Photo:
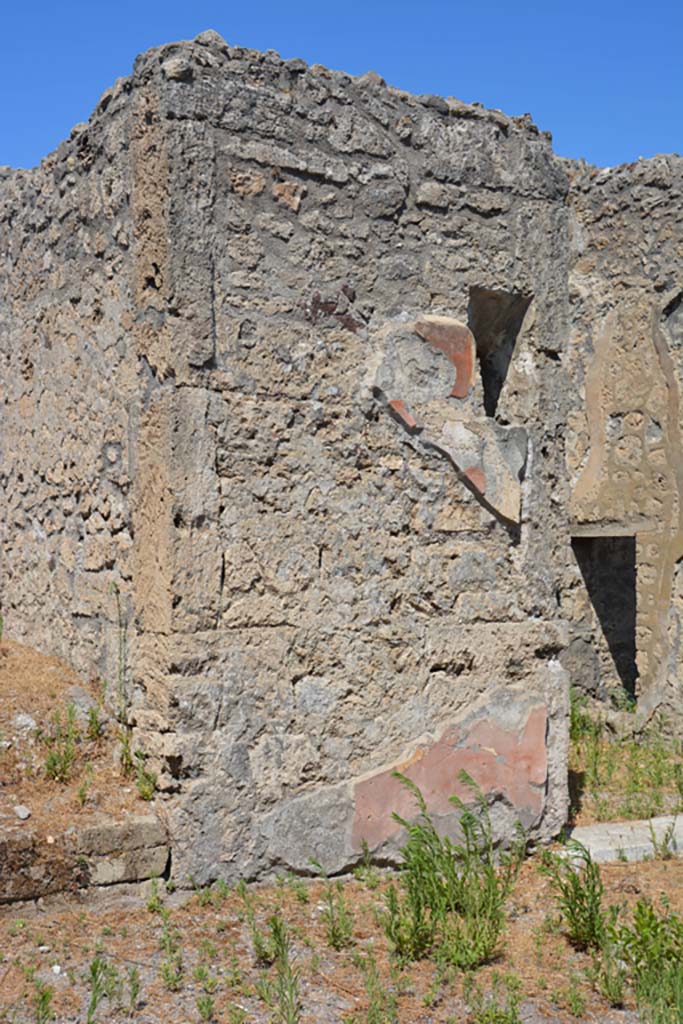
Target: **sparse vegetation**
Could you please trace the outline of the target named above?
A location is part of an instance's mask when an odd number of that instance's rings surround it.
[[[437,830],[419,790],[403,779],[415,801],[416,818],[396,819],[405,830],[403,869],[397,873],[376,870],[366,846],[352,880],[329,879],[320,864],[314,881],[283,874],[273,887],[229,886],[221,879],[200,887],[183,903],[173,884],[154,879],[138,911],[127,911],[124,923],[111,916],[93,927],[86,907],[60,940],[42,920],[38,929],[29,918],[5,918],[4,934],[13,954],[1,965],[13,985],[14,1004],[0,990],[0,1020],[44,1023],[75,1015],[65,1000],[68,992],[78,993],[81,1020],[97,1024],[136,1019],[145,1005],[167,1021],[290,1024],[316,1012],[320,1000],[345,1024],[412,1024],[427,1012],[435,1024],[467,1019],[468,1024],[520,1024],[522,994],[552,1019],[609,1019],[610,1008],[637,1009],[644,1024],[670,1024],[682,1016],[683,896],[671,908],[660,890],[674,894],[683,866],[673,858],[673,831],[651,830],[653,859],[647,866],[622,863],[601,871],[576,844],[542,856],[542,872],[531,862],[521,866],[524,834],[506,854],[495,850],[485,801],[470,781],[473,802],[454,801],[461,828],[450,839]],[[609,742],[580,702],[572,730],[600,784],[599,794],[607,808],[625,797],[614,780],[657,786],[678,802],[683,781],[675,749],[652,738],[647,752],[632,752],[636,745]],[[88,804],[102,738],[82,732],[65,702],[47,730],[58,752],[73,739],[71,809]],[[41,957],[70,966],[62,973],[69,985],[48,984]],[[640,886],[648,871],[660,874],[660,888],[643,893]],[[145,758],[133,756],[136,778]]]
[[[64,717],[59,709],[54,712],[51,727],[47,732],[41,733],[41,737],[47,748],[47,753],[45,761],[45,773],[48,778],[60,783],[65,783],[70,779],[77,754],[76,746],[81,737],[76,720],[76,709],[73,703],[68,703]]]
[[[354,958],[354,964],[360,969],[365,987],[368,1004],[365,1016],[365,1024],[397,1024],[398,1018],[398,1011],[396,994],[383,984],[378,969],[375,956],[371,950],[364,956],[358,953]]]
[[[411,781],[397,773],[398,777],[414,796],[419,812],[417,819],[413,824],[394,814],[395,819],[405,828],[408,838],[402,850],[404,866],[399,883],[391,883],[387,891],[384,930],[398,958],[408,962],[431,954],[440,962],[462,969],[472,969],[491,960],[498,950],[504,922],[504,904],[510,894],[523,857],[525,842],[523,834],[518,831],[512,851],[501,855],[498,864],[494,855],[493,836],[485,800],[467,774],[461,773],[461,781],[471,786],[476,797],[477,811],[469,810],[458,797],[451,798],[460,811],[460,827],[463,838],[459,844],[439,835],[429,814],[422,793]]]
[[[336,950],[341,950],[351,945],[353,941],[353,918],[346,901],[343,887],[341,882],[332,883],[328,878],[321,865],[318,861],[312,861],[312,863],[325,879],[324,907],[322,913],[322,917],[325,924],[327,942],[330,947]]]
[[[493,973],[491,990],[485,993],[472,975],[468,975],[465,982],[464,993],[470,1012],[473,1024],[522,1024],[519,1010],[521,999],[521,983],[515,975],[502,976],[497,972]]]
[[[157,778],[156,774],[145,767],[146,755],[138,750],[135,755],[135,781],[138,794],[142,800],[151,801],[154,797],[156,790]]]
[[[48,985],[38,978],[33,978],[34,991],[33,996],[33,1003],[35,1018],[35,1024],[47,1024],[54,1016],[51,1007],[53,996],[53,989]]]
[[[289,931],[282,915],[278,912],[269,918],[268,924],[270,933],[268,947],[272,957],[271,964],[275,965],[275,977],[272,981],[264,972],[257,983],[257,991],[260,997],[274,1012],[274,1020],[279,1024],[298,1024],[302,1009],[300,997],[299,972],[293,967],[291,957],[291,941]]]
[[[683,762],[681,745],[666,738],[660,721],[655,720],[641,738],[619,740],[609,736],[599,719],[593,719],[588,711],[586,698],[573,692],[570,707],[570,738],[569,779],[573,818],[579,822],[615,820],[646,819],[666,813],[675,813],[683,809]]]
[[[576,841],[570,841],[561,855],[547,853],[543,859],[541,870],[550,878],[556,893],[557,904],[565,923],[570,941],[580,949],[600,949],[604,943],[607,927],[607,922],[602,903],[604,892],[600,871],[586,848]]]

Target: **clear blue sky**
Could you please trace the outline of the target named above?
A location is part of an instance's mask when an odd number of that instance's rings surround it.
[[[664,152],[683,152],[683,3],[679,0],[621,0],[579,0],[541,3],[528,0],[391,0],[238,0],[136,0],[0,0],[0,164],[31,167],[68,135],[72,124],[87,119],[102,92],[118,77],[130,73],[134,56],[152,46],[197,35],[204,28],[214,28],[232,44],[279,51],[284,58],[297,56],[354,74],[373,69],[394,85],[419,93],[431,92],[499,108],[513,115],[529,111],[540,128],[552,131],[556,152],[606,166]]]

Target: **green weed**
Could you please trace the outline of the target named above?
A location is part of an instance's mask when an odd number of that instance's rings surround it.
[[[383,985],[377,966],[376,960],[372,951],[368,951],[365,956],[356,953],[352,961],[361,971],[368,1001],[365,1024],[397,1024],[398,1019],[397,996]]]
[[[586,848],[577,841],[569,841],[566,846],[567,856],[561,856],[545,853],[540,870],[549,877],[555,891],[557,904],[565,923],[570,940],[580,949],[600,949],[605,939],[607,921],[602,905],[604,890],[599,868]]]
[[[181,953],[175,952],[166,957],[161,963],[160,968],[160,973],[163,981],[167,989],[172,992],[177,992],[181,990],[183,981],[183,963]]]
[[[77,754],[76,746],[80,738],[79,732],[76,721],[76,708],[72,702],[67,706],[65,719],[57,708],[53,716],[51,729],[46,733],[42,733],[41,737],[48,748],[44,767],[47,777],[59,783],[65,783],[69,781]]]
[[[464,993],[470,1012],[473,1024],[521,1024],[521,1018],[519,1013],[521,984],[518,978],[511,974],[501,977],[497,972],[492,975],[492,988],[486,995],[470,974],[465,980]]]
[[[346,902],[342,883],[338,881],[333,884],[328,878],[321,864],[317,861],[310,861],[322,875],[325,880],[324,907],[321,915],[325,925],[327,944],[335,950],[340,950],[351,945],[353,941],[353,918]]]
[[[201,1020],[207,1022],[214,1020],[215,1002],[212,996],[205,994],[198,997],[196,1001],[197,1009]]]
[[[127,979],[128,985],[128,1002],[127,1009],[130,1016],[134,1014],[137,1008],[140,999],[141,989],[140,975],[137,966],[131,966],[128,971]]]
[[[264,973],[257,984],[257,992],[264,1002],[274,1010],[274,1018],[277,1024],[299,1024],[302,1008],[300,997],[299,972],[293,966],[291,960],[291,942],[286,923],[279,912],[270,917],[268,922],[270,934],[268,945],[272,958],[271,963],[275,964],[275,980],[270,980]]]
[[[33,994],[33,1005],[35,1016],[35,1024],[47,1024],[50,1020],[54,1019],[54,1013],[51,1009],[51,1005],[53,996],[53,989],[39,979],[35,978],[33,980],[34,991]]]
[[[470,969],[490,960],[496,954],[504,923],[504,904],[512,889],[524,854],[525,838],[520,828],[511,853],[502,855],[496,866],[492,831],[485,799],[470,777],[464,771],[459,778],[476,793],[478,814],[467,808],[458,797],[450,798],[460,811],[460,827],[463,838],[459,844],[439,835],[428,812],[423,796],[417,786],[399,773],[394,773],[413,795],[419,809],[418,819],[413,824],[394,814],[395,820],[405,828],[408,838],[401,852],[404,863],[399,885],[392,883],[387,890],[383,928],[396,956],[405,961],[431,955],[444,964],[461,969]]]
[[[161,913],[163,907],[163,903],[159,889],[159,883],[157,878],[152,878],[150,885],[150,892],[146,904],[147,911],[151,913]]]
[[[373,890],[378,887],[380,880],[379,872],[373,867],[370,852],[367,842],[364,837],[361,841],[362,855],[361,863],[355,867],[353,873],[355,878],[366,885],[369,889]]]
[[[83,808],[87,799],[88,794],[93,782],[93,772],[92,765],[88,764],[85,769],[85,773],[83,778],[77,789],[76,796],[78,804],[81,808]]]
[[[157,781],[157,775],[153,772],[145,767],[146,755],[140,751],[135,752],[135,782],[137,791],[140,798],[145,801],[151,801],[154,797],[156,791]]]
[[[118,972],[115,967],[98,954],[90,963],[87,977],[90,989],[90,997],[86,1017],[86,1024],[96,1024],[97,1014],[100,1005],[105,998],[112,1002],[121,1003],[122,985]]]
[[[104,722],[100,718],[97,706],[91,706],[88,711],[88,721],[86,729],[86,736],[93,742],[97,740],[102,736],[104,729]]]

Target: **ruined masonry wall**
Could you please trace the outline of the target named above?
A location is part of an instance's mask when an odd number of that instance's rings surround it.
[[[642,711],[662,710],[670,720],[680,715],[683,703],[679,679],[683,541],[683,452],[681,446],[682,315],[683,251],[683,158],[661,157],[606,171],[574,166],[570,196],[572,255],[572,341],[568,349],[575,402],[568,421],[567,451],[572,497],[570,512],[573,531],[602,536],[631,537],[635,552],[635,630],[637,673],[636,690]],[[574,623],[572,644],[582,637],[601,654],[603,687],[618,686],[620,681],[587,594],[579,585],[567,594],[566,615]],[[579,679],[590,675],[584,663],[575,665]]]
[[[132,232],[129,201],[128,110],[120,100],[92,118],[87,133],[75,130],[72,137],[34,171],[0,171],[0,486],[0,593],[6,626],[15,638],[54,652],[88,672],[111,672],[116,644],[112,626],[117,617],[111,583],[126,587],[131,579],[131,482],[134,474],[130,408],[136,386],[136,366],[131,356],[130,327],[134,317],[127,272]]]
[[[365,837],[379,856],[392,857],[397,836],[391,810],[410,810],[389,771],[398,764],[419,782],[446,829],[454,822],[447,801],[464,766],[489,793],[495,829],[504,839],[517,816],[538,837],[555,833],[566,817],[567,676],[557,661],[567,642],[567,624],[558,603],[558,580],[571,575],[563,433],[568,407],[562,360],[568,325],[567,179],[546,138],[529,122],[453,101],[402,94],[371,75],[358,78],[231,47],[211,33],[145,54],[74,138],[33,172],[12,172],[0,186],[10,257],[0,288],[13,289],[0,347],[14,383],[2,406],[2,463],[13,505],[2,508],[0,593],[9,631],[52,650],[58,622],[60,653],[115,677],[115,622],[109,582],[120,586],[127,625],[127,675],[136,743],[152,756],[168,799],[178,878],[257,876],[282,865],[306,872],[312,855],[336,872],[355,861]],[[28,195],[46,206],[46,241],[18,220],[32,216]],[[59,277],[41,279],[42,299],[33,298],[32,268],[49,257]],[[37,544],[33,507],[63,515]],[[27,429],[46,438],[41,447],[25,444]],[[61,480],[46,486],[71,449]],[[32,374],[20,374],[20,342]],[[72,561],[61,551],[72,537]],[[483,384],[481,364],[494,368]]]

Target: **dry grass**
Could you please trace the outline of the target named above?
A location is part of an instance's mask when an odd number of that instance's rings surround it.
[[[122,779],[116,767],[117,732],[114,721],[107,720],[102,737],[94,740],[87,738],[87,719],[79,723],[80,738],[76,744],[73,769],[66,783],[47,778],[45,767],[48,748],[42,736],[54,731],[54,716],[59,713],[63,723],[75,687],[95,702],[101,697],[101,685],[96,681],[85,682],[59,659],[42,655],[17,643],[3,640],[1,647],[0,670],[0,828],[15,832],[31,830],[45,836],[62,832],[76,821],[86,823],[90,817],[103,816],[115,819],[145,807],[137,798],[134,781]],[[23,804],[31,809],[31,819],[20,823],[11,810],[14,804]],[[28,715],[35,723],[36,729],[17,726],[17,715]]]
[[[169,916],[166,927],[175,930],[183,967],[181,990],[170,993],[161,976],[163,917],[148,910],[142,897],[92,904],[66,903],[51,910],[0,908],[0,947],[5,961],[0,966],[0,1021],[33,1021],[34,972],[54,989],[52,1006],[59,1021],[82,1020],[88,998],[87,967],[99,952],[124,975],[128,967],[137,966],[141,980],[141,999],[133,1020],[174,1024],[198,1020],[197,1000],[204,991],[202,964],[215,983],[215,1020],[232,1024],[237,1020],[267,1022],[272,1013],[255,992],[263,969],[256,964],[243,898],[235,891],[168,896],[161,890]],[[293,936],[292,962],[299,972],[303,1024],[368,1020],[368,998],[357,953],[375,953],[382,985],[396,996],[400,1024],[438,1024],[469,1020],[463,999],[463,974],[440,978],[434,964],[424,960],[400,971],[393,963],[375,913],[382,905],[385,879],[375,888],[351,878],[345,882],[345,893],[354,915],[353,947],[336,951],[327,946],[322,882],[305,883],[306,903],[301,888],[287,883],[251,888],[257,924],[266,929],[268,917],[279,908]],[[613,1021],[625,1019],[594,993],[584,974],[591,966],[591,957],[572,948],[558,923],[548,882],[533,859],[525,864],[507,908],[507,923],[500,957],[477,972],[476,979],[485,991],[491,987],[494,972],[519,978],[523,1001],[553,1021]],[[651,897],[658,905],[665,892],[672,910],[683,913],[683,862],[607,865],[603,870],[607,902],[632,906],[639,897]],[[128,1018],[104,1000],[97,1015],[97,1021],[122,1021]]]

